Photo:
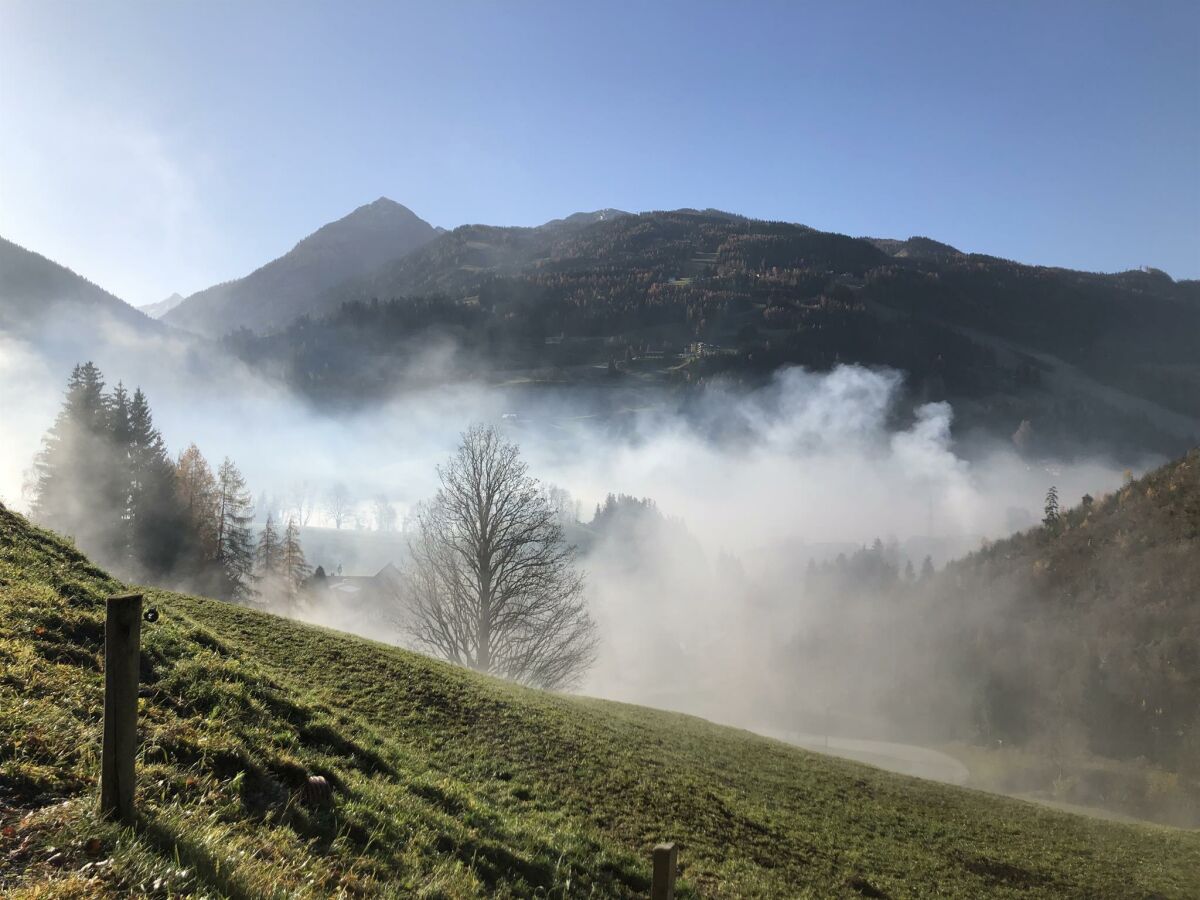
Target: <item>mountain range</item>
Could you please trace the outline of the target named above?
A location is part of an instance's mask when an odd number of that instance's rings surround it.
[[[395,369],[436,340],[449,340],[473,361],[472,376],[486,370],[538,381],[572,381],[604,371],[700,384],[712,377],[759,379],[786,365],[822,370],[847,361],[903,370],[915,400],[950,400],[964,432],[979,424],[993,433],[1060,443],[1080,434],[1097,438],[1101,445],[1179,453],[1200,437],[1200,281],[1175,281],[1157,269],[1101,274],[1034,266],[967,252],[926,237],[858,238],[705,208],[631,214],[614,208],[578,213],[534,227],[467,225],[444,232],[396,202],[381,197],[302,239],[292,250],[242,278],[136,310],[59,264],[0,239],[0,326],[33,336],[50,319],[71,323],[70,353],[105,331],[78,325],[111,321],[139,334],[220,339],[247,363],[266,366],[315,398],[354,403],[395,387]]]

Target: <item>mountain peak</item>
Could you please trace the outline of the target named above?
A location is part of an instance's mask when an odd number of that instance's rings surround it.
[[[301,251],[332,242],[339,247],[345,247],[346,240],[365,241],[369,244],[380,242],[388,244],[399,239],[401,243],[416,241],[418,237],[433,237],[433,227],[407,207],[388,198],[381,196],[376,200],[358,207],[346,215],[321,227],[297,243],[292,252]]]
[[[180,327],[215,337],[242,326],[258,331],[277,329],[301,314],[319,312],[326,291],[342,281],[366,275],[387,262],[394,260],[437,237],[437,230],[406,207],[382,195],[304,237],[290,251],[241,279],[215,286],[191,296],[164,315],[165,320]]]
[[[411,215],[415,215],[409,208],[385,196],[380,196],[375,200],[357,207],[353,211],[343,218],[348,218],[356,214],[368,211],[380,213],[399,212],[403,212]]]
[[[428,224],[409,208],[385,196],[381,196],[374,201],[361,205],[346,215],[323,226],[300,242],[300,244],[346,223],[369,222],[373,226],[381,224],[386,226],[390,224],[407,225],[418,223],[423,226],[432,228]]]
[[[185,298],[176,291],[169,296],[157,302],[137,307],[140,311],[153,318],[160,318],[168,312],[183,302]]]

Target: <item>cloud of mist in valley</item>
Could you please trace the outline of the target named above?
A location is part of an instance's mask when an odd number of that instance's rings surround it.
[[[1120,484],[1122,469],[1108,461],[1030,463],[1003,441],[969,459],[957,455],[951,433],[953,410],[942,402],[906,409],[901,373],[845,366],[820,374],[792,368],[757,390],[711,387],[684,403],[670,392],[623,394],[624,388],[525,388],[467,383],[407,391],[366,409],[319,411],[267,377],[223,356],[216,347],[179,336],[151,339],[110,323],[81,336],[66,323],[53,323],[33,342],[0,334],[0,392],[6,433],[0,457],[0,499],[23,509],[22,481],[56,412],[71,364],[93,358],[109,381],[142,386],[173,456],[193,440],[214,464],[227,455],[241,466],[253,495],[286,498],[302,490],[319,504],[336,483],[345,485],[366,521],[371,498],[386,497],[401,521],[408,508],[436,491],[436,466],[445,460],[471,422],[494,421],[519,443],[535,477],[569,491],[584,513],[568,532],[578,541],[601,642],[598,662],[584,683],[584,693],[692,712],[734,724],[805,727],[791,712],[829,702],[814,700],[820,667],[780,666],[800,641],[820,639],[829,610],[807,602],[803,574],[808,560],[826,560],[881,538],[917,567],[928,553],[938,564],[1039,519],[1045,490],[1055,483],[1066,505]],[[651,498],[676,525],[639,536],[634,554],[629,541],[590,529],[591,510],[611,492]],[[310,563],[361,575],[353,545],[375,542],[363,558],[401,546],[401,536],[350,530],[335,535],[309,528],[305,537]],[[302,610],[300,616],[375,637],[386,632],[389,610],[323,608]],[[861,690],[841,690],[845,704],[861,703],[865,692],[888,677],[881,671],[862,673]],[[426,375],[451,358],[444,347],[412,362]],[[860,658],[895,659],[884,647]],[[318,511],[309,526],[330,524],[327,514]]]

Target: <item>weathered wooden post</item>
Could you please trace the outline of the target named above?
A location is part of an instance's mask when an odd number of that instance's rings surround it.
[[[105,634],[105,688],[101,783],[101,813],[128,824],[134,821],[135,761],[137,746],[137,707],[139,680],[142,594],[126,594],[108,598]]]
[[[674,900],[674,896],[677,862],[677,845],[673,842],[658,844],[653,850],[653,874],[651,900]]]

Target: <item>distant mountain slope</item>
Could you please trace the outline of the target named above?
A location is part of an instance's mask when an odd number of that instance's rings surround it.
[[[613,209],[604,209],[591,212],[579,212],[535,227],[467,225],[439,234],[437,239],[405,257],[391,261],[368,275],[336,286],[327,292],[327,305],[333,308],[348,300],[442,294],[456,298],[474,293],[481,282],[499,277],[517,275],[537,262],[556,259],[556,243],[565,237],[589,232],[595,227],[610,227],[619,222],[637,221],[640,216]]]
[[[154,303],[143,305],[136,308],[153,318],[159,318],[161,317],[184,301],[184,297],[176,292],[164,299]]]
[[[403,206],[383,197],[321,228],[298,243],[292,250],[243,278],[217,285],[192,295],[163,317],[169,324],[214,337],[242,327],[257,331],[271,331],[282,327],[301,315],[323,311],[320,300],[329,287],[369,272],[429,242],[437,236],[436,229]]]
[[[368,276],[336,287],[329,292],[329,304],[351,299],[387,298],[444,293],[455,297],[474,292],[481,280],[491,277],[516,274],[534,260],[548,253],[549,243],[546,231],[536,228],[465,225],[448,232],[403,258],[384,265]]]
[[[962,617],[964,608],[984,612],[961,634],[961,671],[973,673],[989,713],[979,723],[985,738],[1010,744],[1070,719],[1078,730],[1058,737],[1104,757],[1142,759],[1200,779],[1200,507],[1200,448],[1183,457],[1129,483],[1114,493],[1063,512],[1057,521],[997,542],[947,567],[938,582],[947,604],[937,618]]]
[[[310,323],[282,323],[271,340],[242,339],[235,351],[249,363],[272,367],[315,396],[352,403],[395,386],[396,366],[436,341],[455,348],[462,373],[503,372],[571,380],[585,379],[612,361],[614,369],[694,384],[712,379],[759,382],[789,364],[824,370],[846,361],[901,370],[913,398],[954,403],[957,434],[981,430],[1006,441],[1021,428],[1022,449],[1034,455],[1105,452],[1132,462],[1147,451],[1170,457],[1193,445],[1200,431],[1200,284],[1150,270],[1107,275],[1035,266],[974,254],[918,236],[902,241],[848,237],[791,223],[749,219],[716,210],[682,209],[638,214],[584,213],[532,227],[461,226],[365,276],[330,287],[317,304],[330,313]]]
[[[785,683],[823,682],[834,685],[833,708],[860,709],[881,720],[861,736],[888,734],[894,739],[929,746],[946,745],[968,765],[972,786],[1098,808],[1191,829],[1200,825],[1200,484],[1200,448],[1098,498],[1084,497],[1076,507],[1061,511],[1049,490],[1044,524],[983,546],[941,570],[902,573],[902,555],[880,542],[810,568],[803,581],[805,627],[774,669]],[[815,716],[804,730],[823,727]],[[1047,489],[1055,475],[1046,470]]]
[[[43,256],[0,237],[0,328],[24,335],[34,335],[51,320],[64,321],[77,327],[83,325],[98,326],[103,319],[139,330],[157,333],[163,328],[143,313],[69,269]]]

